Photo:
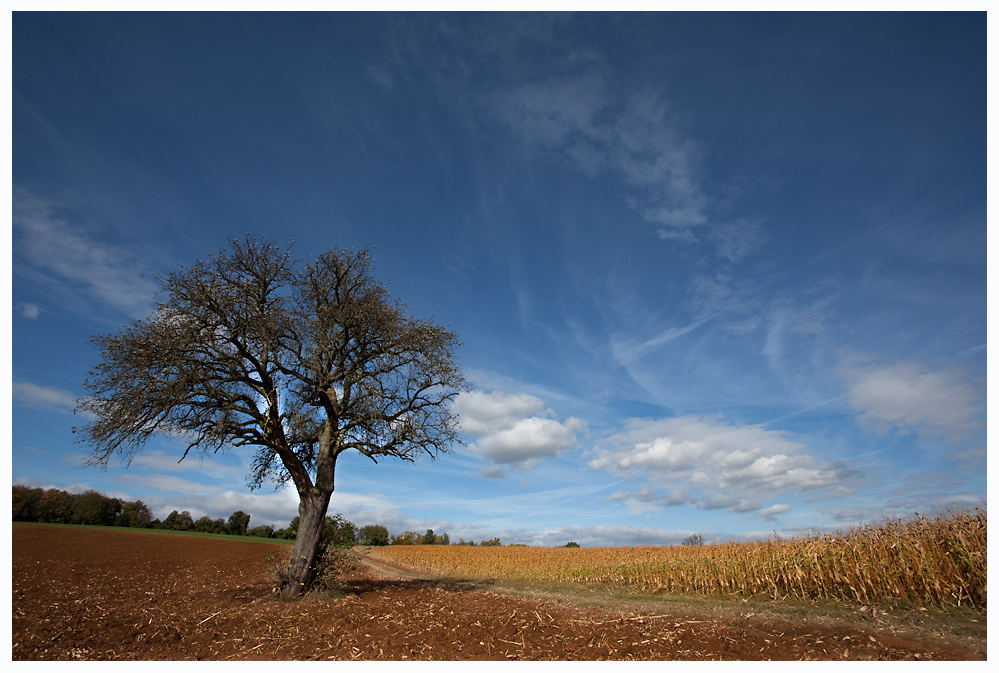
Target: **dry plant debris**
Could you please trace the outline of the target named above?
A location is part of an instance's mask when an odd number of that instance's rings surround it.
[[[297,601],[281,601],[272,594],[266,571],[275,554],[288,554],[288,547],[234,540],[173,536],[140,531],[13,525],[12,660],[726,660],[903,660],[985,659],[985,648],[962,648],[952,643],[915,641],[896,634],[779,623],[751,615],[739,620],[694,619],[681,614],[632,614],[577,607],[423,579],[388,579],[361,565],[345,580],[343,597],[310,597]]]

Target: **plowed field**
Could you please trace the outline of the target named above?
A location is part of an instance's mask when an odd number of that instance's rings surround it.
[[[287,558],[290,547],[244,541],[157,534],[145,531],[18,525],[12,525],[12,660],[766,660],[839,659],[876,660],[962,660],[987,658],[984,637],[930,636],[892,627],[889,620],[871,620],[869,624],[775,619],[772,615],[687,613],[645,600],[641,609],[581,607],[554,600],[513,594],[476,584],[420,578],[367,561],[348,577],[343,598],[311,598],[287,603],[273,597],[267,573],[275,558]]]

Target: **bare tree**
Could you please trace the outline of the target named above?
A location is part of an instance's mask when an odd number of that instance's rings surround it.
[[[244,240],[231,239],[229,248],[159,280],[165,300],[150,318],[130,323],[118,333],[91,339],[103,359],[84,382],[91,395],[77,400],[77,410],[94,419],[79,429],[80,441],[93,447],[87,463],[105,468],[113,455],[129,463],[150,437],[163,433],[187,438],[182,460],[193,450],[203,453],[247,445],[258,447],[248,481],[253,489],[269,481],[294,484],[300,498],[300,521],[283,596],[296,597],[307,591],[314,578],[338,455],[353,449],[375,461],[386,456],[412,461],[423,453],[433,458],[461,441],[456,417],[451,411],[451,401],[468,386],[456,361],[457,335],[432,321],[416,319],[370,275],[371,259],[368,251],[331,250],[302,264],[276,245],[248,234]]]

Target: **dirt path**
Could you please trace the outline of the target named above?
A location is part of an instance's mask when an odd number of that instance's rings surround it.
[[[780,623],[768,618],[714,619],[671,610],[641,611],[586,608],[484,588],[482,584],[431,580],[368,560],[347,578],[343,598],[281,602],[272,595],[266,569],[287,556],[288,547],[234,540],[164,535],[140,531],[13,525],[12,659],[17,660],[252,660],[415,660],[616,660],[907,659],[938,660],[985,659],[985,642],[970,646],[841,627]]]

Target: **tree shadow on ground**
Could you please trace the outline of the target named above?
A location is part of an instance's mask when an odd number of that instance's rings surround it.
[[[418,579],[365,579],[349,580],[342,583],[340,587],[340,592],[346,595],[355,595],[359,597],[371,593],[390,590],[415,591],[426,589],[437,589],[450,592],[461,592],[475,590],[492,582],[487,582],[459,579],[445,579],[438,580]]]

